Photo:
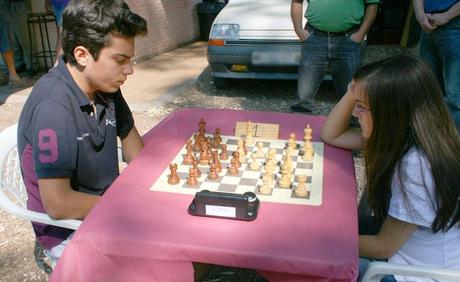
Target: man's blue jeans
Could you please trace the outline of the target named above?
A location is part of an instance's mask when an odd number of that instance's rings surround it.
[[[329,66],[337,94],[343,96],[346,92],[348,83],[350,82],[355,71],[361,64],[363,60],[363,43],[357,43],[353,41],[347,36],[329,36],[314,29],[309,28],[310,36],[307,40],[302,43],[301,57],[301,61],[299,65],[299,75],[297,89],[300,106],[313,110],[315,105],[315,96],[325,74]]]
[[[454,120],[458,131],[460,132],[460,17],[457,17],[444,26],[439,27],[431,33],[426,33],[422,32],[420,40],[420,55],[431,67],[438,79],[445,97],[445,101]]]

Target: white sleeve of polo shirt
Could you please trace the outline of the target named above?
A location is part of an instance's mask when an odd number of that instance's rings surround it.
[[[77,154],[77,140],[75,124],[72,118],[72,113],[71,109],[51,100],[45,100],[36,106],[33,116],[32,123],[32,132],[33,140],[31,140],[32,144],[35,171],[38,178],[62,177],[71,176],[76,166]]]
[[[436,216],[434,197],[435,188],[430,166],[425,156],[413,147],[404,157],[401,161],[401,170],[396,169],[392,181],[391,188],[392,194],[390,202],[388,214],[396,219],[418,225],[430,228]]]

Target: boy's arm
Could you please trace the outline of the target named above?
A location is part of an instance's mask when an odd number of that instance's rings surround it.
[[[125,161],[129,163],[132,159],[134,159],[144,146],[141,138],[135,126],[134,125],[125,138],[121,140],[122,146],[123,154]]]
[[[49,216],[54,219],[84,219],[89,212],[99,200],[101,196],[74,191],[71,187],[69,178],[45,178],[43,179],[38,179],[39,190],[43,205]]]

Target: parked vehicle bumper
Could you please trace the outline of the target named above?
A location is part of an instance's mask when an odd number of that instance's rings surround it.
[[[298,75],[298,67],[300,59],[301,44],[297,41],[287,41],[282,44],[278,42],[271,44],[266,42],[248,41],[235,41],[223,46],[208,46],[207,58],[211,68],[211,75],[214,77],[227,78],[268,79],[297,79]],[[239,66],[243,66],[238,69],[235,65]]]

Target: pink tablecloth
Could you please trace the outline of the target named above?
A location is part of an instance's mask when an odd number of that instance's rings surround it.
[[[323,203],[320,207],[282,204],[262,202],[257,219],[253,222],[197,217],[187,214],[187,208],[194,196],[150,191],[150,187],[193,132],[197,131],[199,118],[204,117],[208,132],[219,126],[224,134],[233,135],[236,121],[248,121],[280,124],[280,138],[285,140],[292,131],[302,138],[304,125],[309,122],[314,131],[313,140],[318,141],[324,118],[296,114],[205,109],[184,109],[171,114],[144,136],[145,148],[113,184],[97,206],[91,211],[65,251],[51,277],[51,281],[193,281],[192,261],[256,269],[273,281],[354,281],[358,272],[358,245],[356,187],[352,158],[350,152],[325,145]]]

